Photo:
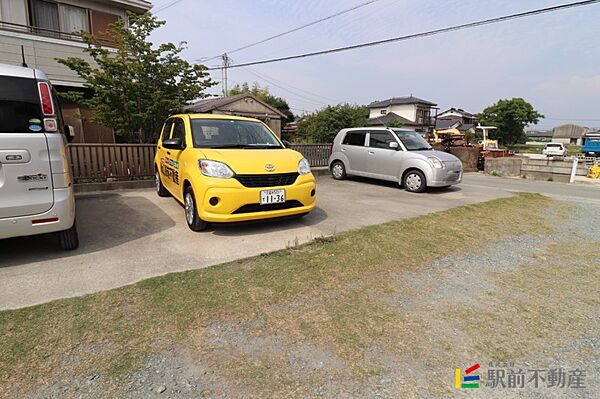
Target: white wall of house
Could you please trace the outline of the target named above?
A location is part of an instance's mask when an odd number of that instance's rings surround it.
[[[79,57],[90,61],[92,60],[83,53],[84,44],[70,41],[51,38],[41,37],[25,33],[6,32],[0,30],[0,63],[20,65],[22,61],[21,46],[23,46],[26,62],[29,67],[43,70],[54,84],[73,86],[83,86],[83,81],[75,73],[65,66],[57,62],[54,58]]]
[[[380,108],[371,108],[370,111],[369,118],[375,118],[383,116],[388,113],[392,112],[402,117],[414,122],[416,119],[416,112],[417,108],[416,104],[398,104],[396,105],[391,105],[386,107]],[[381,113],[384,109],[385,113]]]

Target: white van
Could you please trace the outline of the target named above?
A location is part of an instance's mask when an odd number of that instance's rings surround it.
[[[72,177],[66,155],[66,144],[73,136],[73,128],[64,124],[56,94],[45,74],[39,70],[17,66],[0,64],[0,239],[50,233],[56,233],[61,247],[67,250],[76,249],[79,243],[75,220],[75,203]]]

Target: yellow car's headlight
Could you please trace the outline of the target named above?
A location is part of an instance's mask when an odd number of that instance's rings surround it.
[[[222,178],[230,178],[234,176],[234,172],[226,164],[221,162],[203,159],[199,159],[199,167],[202,174],[209,177]]]
[[[311,172],[311,168],[309,163],[307,159],[303,158],[299,161],[298,168],[298,172],[300,175],[304,175],[309,173]]]

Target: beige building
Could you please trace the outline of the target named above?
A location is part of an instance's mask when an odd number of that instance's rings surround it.
[[[238,95],[232,96],[204,99],[196,102],[186,107],[187,112],[202,113],[207,113],[231,115],[255,118],[261,120],[265,123],[281,138],[282,118],[286,117],[282,112],[266,103],[249,93],[243,93]]]
[[[21,65],[23,61],[22,52],[28,67],[41,69],[47,74],[57,91],[86,90],[81,79],[67,67],[57,62],[56,58],[76,57],[87,58],[83,51],[86,46],[75,32],[84,31],[92,33],[102,40],[107,38],[105,32],[108,25],[120,18],[127,18],[127,12],[143,13],[151,9],[152,3],[140,0],[0,0],[0,63]],[[111,129],[89,122],[91,112],[76,105],[63,102],[62,107],[66,122],[74,126],[76,130],[76,142],[114,142],[114,135]],[[111,43],[105,40],[105,45],[110,49]]]
[[[589,128],[573,124],[565,124],[563,125],[557,126],[553,129],[552,142],[557,142],[562,143],[568,145],[582,145],[584,135],[588,132]]]

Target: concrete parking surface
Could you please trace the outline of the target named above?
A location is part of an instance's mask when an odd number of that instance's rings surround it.
[[[187,228],[181,206],[173,198],[158,198],[152,190],[138,190],[78,195],[78,225],[82,247],[73,252],[62,252],[53,236],[19,238],[0,241],[0,309],[17,308],[45,302],[55,299],[86,294],[130,284],[146,278],[173,272],[200,268],[283,248],[308,241],[316,237],[359,227],[428,213],[511,195],[511,191],[536,191],[553,195],[586,198],[599,198],[599,191],[595,188],[487,177],[473,174],[465,176],[465,183],[448,189],[431,190],[423,194],[412,194],[400,189],[394,184],[362,179],[335,181],[325,175],[318,180],[318,207],[311,215],[299,220],[283,220],[246,224],[214,226],[204,233],[194,233]]]

